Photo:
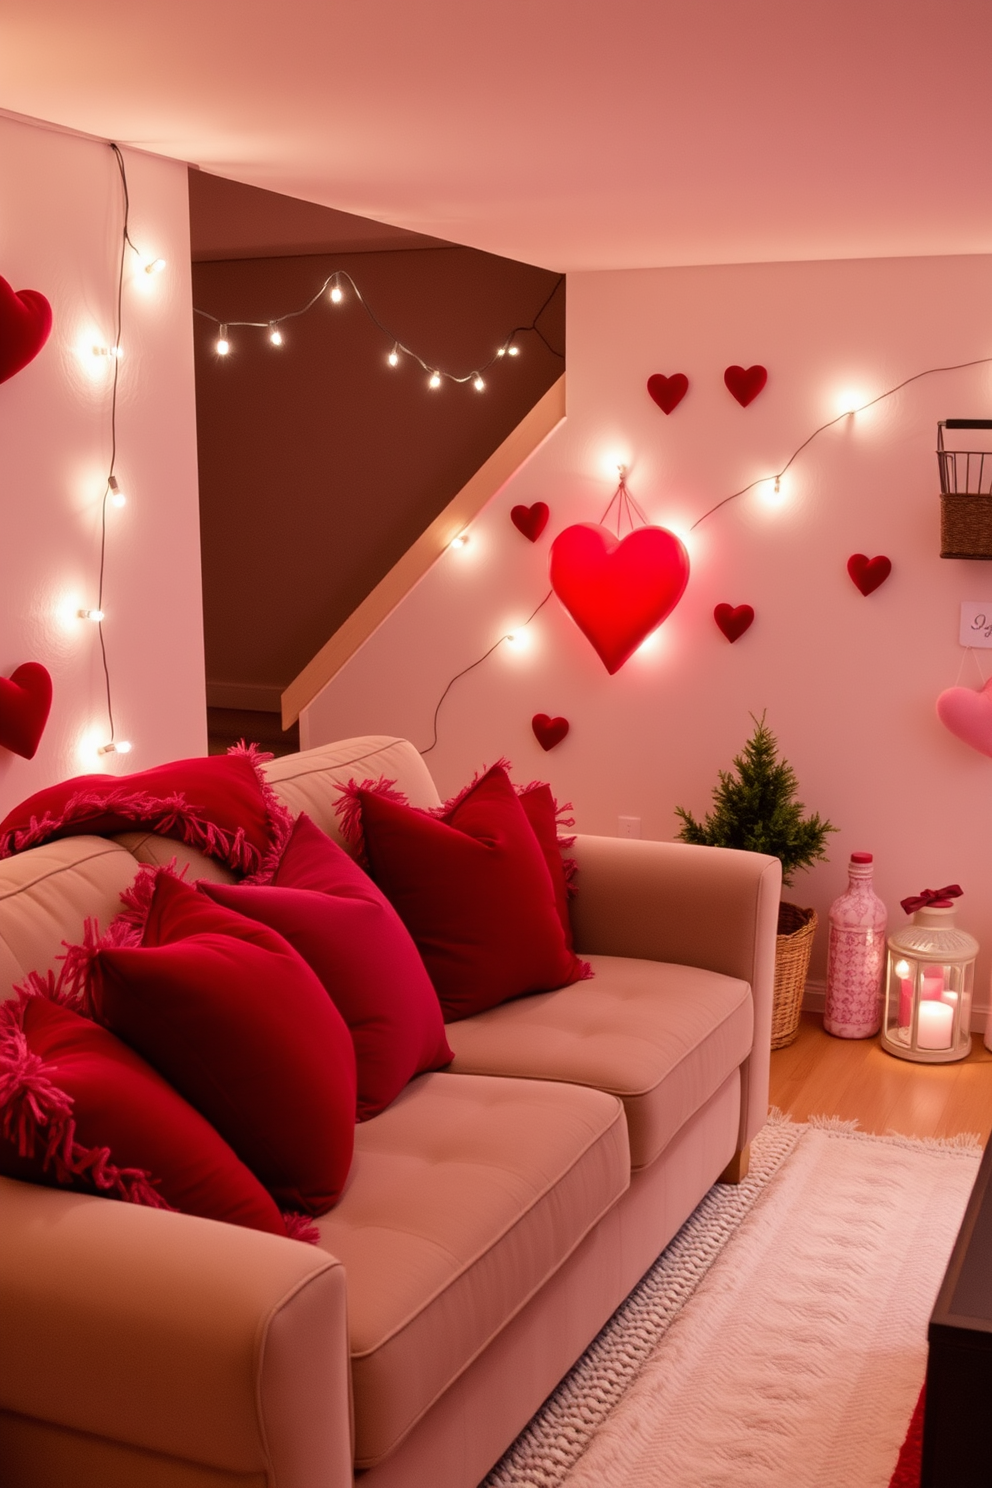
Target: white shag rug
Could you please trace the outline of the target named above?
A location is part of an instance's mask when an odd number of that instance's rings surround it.
[[[484,1488],[887,1488],[924,1377],[927,1323],[978,1167],[980,1148],[972,1136],[939,1143],[861,1134],[851,1124],[825,1120],[796,1125],[776,1114],[752,1147],[752,1174],[740,1187],[716,1186],[487,1479]]]

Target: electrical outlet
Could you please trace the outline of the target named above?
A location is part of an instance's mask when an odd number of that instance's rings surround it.
[[[618,836],[622,838],[641,838],[641,818],[637,816],[626,816],[620,815],[618,819]]]

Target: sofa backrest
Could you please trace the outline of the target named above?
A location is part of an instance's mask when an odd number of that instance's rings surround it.
[[[176,862],[190,880],[205,878],[219,882],[233,882],[236,876],[225,867],[179,841],[139,830],[108,838],[76,835],[45,844],[0,862],[0,1001],[11,995],[12,986],[32,971],[56,970],[64,941],[73,944],[82,941],[86,918],[95,918],[103,930],[120,909],[120,894],[133,880],[140,865]],[[335,806],[340,785],[382,776],[395,782],[415,806],[431,807],[440,801],[426,765],[410,742],[384,735],[346,740],[270,761],[263,769],[278,796],[294,815],[304,810],[321,828],[340,842]]]

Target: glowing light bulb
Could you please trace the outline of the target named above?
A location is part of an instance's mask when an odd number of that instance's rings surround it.
[[[507,349],[507,354],[514,357],[519,355],[519,348],[515,345],[510,345]]]
[[[102,755],[111,754],[115,753],[125,755],[131,752],[132,748],[131,742],[127,740],[121,740],[119,741],[111,741],[101,746],[97,749],[97,754]]]
[[[116,475],[109,475],[107,483],[108,487],[109,499],[112,505],[118,508],[125,506],[127,501],[126,493],[120,488]]]
[[[219,328],[219,333],[218,338],[215,344],[215,350],[218,355],[225,356],[229,354],[231,349],[230,343],[228,339],[228,329],[225,324],[221,324]]]
[[[497,351],[496,356],[502,358],[506,353],[506,347],[500,347]]]
[[[434,371],[431,376],[428,383],[429,388],[436,389],[441,386],[441,375],[436,371]]]
[[[161,258],[156,258],[144,264],[144,273],[150,276],[159,274],[166,268],[166,261]]]
[[[105,612],[99,609],[81,609],[77,611],[78,618],[84,619],[95,623],[101,623],[105,617]]]
[[[527,648],[530,642],[529,634],[525,628],[521,628],[510,632],[504,638],[510,646],[517,650],[523,650]]]
[[[339,284],[335,282],[330,291],[329,299],[334,303],[339,304],[343,299],[343,292]]]
[[[866,401],[863,395],[859,391],[849,389],[841,393],[837,400],[837,410],[840,415],[852,415],[860,411]]]
[[[280,347],[283,343],[283,337],[281,332],[275,322],[270,322],[269,333],[269,339],[272,345]]]
[[[470,539],[468,533],[462,533],[457,536],[451,541],[450,546],[453,549],[462,549],[469,545]]]
[[[399,354],[398,343],[396,343],[387,358],[388,364],[392,367],[396,367],[399,362]]]
[[[119,344],[115,344],[108,349],[108,354],[112,359],[120,361],[124,356],[123,349]]]
[[[475,390],[480,392],[485,389],[485,383],[481,375],[477,373],[473,379],[473,386]]]
[[[905,960],[899,960],[894,966],[894,971],[896,975],[902,978],[908,977],[910,973],[909,963]]]

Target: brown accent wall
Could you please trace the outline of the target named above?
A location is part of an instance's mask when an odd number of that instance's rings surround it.
[[[263,331],[231,328],[232,354],[220,359],[213,350],[217,329],[197,315],[194,324],[206,663],[209,700],[221,705],[277,708],[279,694],[556,379],[565,365],[532,330],[519,335],[520,356],[503,358],[486,373],[486,392],[446,383],[432,392],[420,367],[405,357],[395,370],[385,361],[392,345],[349,294],[339,307],[324,301],[284,327],[285,345],[273,349]],[[427,360],[462,374],[485,362],[514,326],[528,325],[557,282],[553,273],[469,249],[449,248],[201,262],[193,265],[194,305],[225,320],[264,319],[301,306],[333,269],[348,270],[379,319]],[[552,347],[564,352],[564,283],[541,318],[540,327]]]

